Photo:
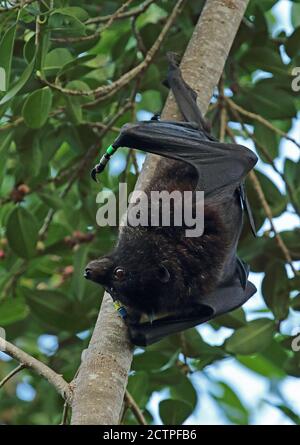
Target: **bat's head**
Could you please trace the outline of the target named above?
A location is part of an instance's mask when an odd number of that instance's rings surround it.
[[[164,249],[163,242],[160,246],[160,237],[156,235],[154,236],[146,236],[136,229],[134,235],[128,237],[122,237],[122,240],[111,254],[90,262],[87,266],[85,272],[85,277],[90,280],[102,285],[110,293],[113,298],[118,300],[127,306],[131,308],[147,314],[158,313],[173,305],[180,290],[180,272],[174,261],[169,259],[174,257],[168,255],[168,248]]]

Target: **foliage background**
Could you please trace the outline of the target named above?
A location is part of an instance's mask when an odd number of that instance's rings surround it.
[[[5,328],[7,339],[51,366],[69,381],[73,378],[79,365],[82,350],[87,346],[100,304],[102,291],[81,277],[86,262],[108,251],[117,237],[117,229],[99,228],[95,223],[97,193],[103,187],[90,181],[89,172],[102,150],[111,143],[121,125],[129,121],[147,118],[161,110],[168,91],[161,84],[166,69],[165,52],[171,50],[183,54],[204,2],[189,2],[174,23],[150,64],[119,90],[114,89],[114,81],[140,63],[156,40],[175,5],[174,1],[131,1],[121,14],[148,6],[142,14],[113,20],[108,18],[125,2],[117,1],[46,0],[26,2],[22,8],[13,2],[0,1],[0,66],[6,70],[6,80],[0,82],[0,282],[0,326]],[[295,272],[300,255],[299,228],[300,188],[299,147],[282,135],[288,133],[299,140],[299,94],[291,89],[293,67],[300,66],[300,1],[251,0],[226,65],[223,81],[215,92],[209,114],[215,135],[223,137],[225,121],[237,139],[257,151],[261,158],[256,170],[265,205],[250,179],[247,186],[259,235],[255,240],[245,226],[240,247],[240,256],[251,265],[253,281],[259,285],[259,293],[245,307],[204,326],[167,339],[145,350],[136,350],[128,388],[150,423],[300,423],[300,408],[294,395],[300,388],[300,354],[292,351],[291,342],[300,323],[299,277]],[[63,402],[49,384],[31,372],[24,370],[0,389],[0,422],[6,424],[56,424],[60,422]],[[119,181],[126,179],[132,189],[143,160],[142,154],[120,150],[102,177],[102,182],[108,189],[117,190]],[[15,362],[0,352],[0,380],[14,368]],[[291,20],[289,29],[282,30],[280,12]],[[103,96],[93,90],[110,85],[113,92]],[[273,130],[255,116],[242,110],[260,115],[273,125]],[[127,411],[123,422],[136,423],[132,413]],[[224,98],[224,94],[241,107],[238,112]],[[266,208],[274,218],[274,226],[266,216]],[[278,245],[278,232],[284,247]],[[76,91],[73,95],[60,88]]]

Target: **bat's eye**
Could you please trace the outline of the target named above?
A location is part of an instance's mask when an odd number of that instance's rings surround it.
[[[114,271],[114,277],[118,280],[122,280],[125,276],[125,270],[123,268],[119,267],[117,267]]]

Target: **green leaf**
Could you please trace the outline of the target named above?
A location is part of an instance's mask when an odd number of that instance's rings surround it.
[[[293,96],[285,91],[268,84],[265,82],[256,84],[255,87],[247,91],[247,101],[250,105],[254,112],[261,115],[267,119],[286,119],[295,117],[296,113],[296,109]],[[276,97],[276,101],[274,101],[274,97]]]
[[[6,103],[18,94],[18,93],[24,86],[28,81],[32,74],[35,65],[36,53],[35,53],[34,57],[23,72],[19,79],[15,84],[5,95],[0,101],[0,105],[2,105]]]
[[[217,402],[219,407],[223,409],[224,413],[229,420],[235,424],[243,425],[247,425],[249,422],[249,414],[247,409],[242,403],[236,393],[226,383],[222,382],[218,382],[217,386],[221,389],[223,395],[216,395],[211,393],[211,395]]]
[[[65,99],[68,111],[74,123],[80,123],[82,120],[82,107],[81,109],[82,104],[86,103],[93,99],[93,96],[87,97],[81,96],[66,96]],[[82,81],[70,81],[66,86],[66,88],[78,91],[89,91],[90,89],[86,83]]]
[[[86,31],[85,25],[81,20],[82,17],[88,17],[83,9],[76,7],[67,7],[63,8],[55,9],[52,13],[48,22],[50,28],[51,28],[55,31],[59,31],[64,33],[66,35],[81,36],[85,35]]]
[[[139,29],[140,29],[148,23],[155,24],[163,18],[167,16],[168,15],[166,11],[157,5],[156,4],[152,4],[145,12],[138,17],[137,21],[137,25]]]
[[[44,63],[44,70],[47,74],[48,75],[52,75],[56,73],[60,70],[61,70],[63,66],[69,63],[73,60],[73,58],[70,52],[70,51],[65,48],[56,48],[51,51],[46,55]]]
[[[28,127],[36,129],[42,127],[46,123],[52,104],[52,91],[48,86],[43,88],[35,91],[28,96],[25,102],[22,110],[22,114],[24,118],[25,122]]]
[[[214,319],[213,323],[215,323],[221,326],[224,326],[231,329],[237,329],[245,325],[246,323],[246,318],[244,310],[241,308],[239,308],[227,314],[225,314]]]
[[[63,208],[64,202],[63,204],[63,200],[60,197],[55,195],[54,193],[52,194],[49,192],[40,192],[39,195],[40,199],[51,209],[59,210],[59,209]]]
[[[0,91],[6,91],[6,73],[3,67],[0,67]],[[0,112],[1,114],[1,110],[0,108]]]
[[[192,411],[192,407],[187,403],[183,401],[171,399],[167,399],[160,402],[159,407],[159,414],[164,425],[180,425],[191,415]]]
[[[36,245],[38,238],[38,228],[37,223],[34,216],[26,209],[24,207],[18,206],[13,210],[9,216],[7,223],[6,235],[10,246],[15,253],[19,256],[23,258],[30,258],[34,256],[36,252]]]
[[[294,57],[299,53],[300,49],[299,45],[300,37],[300,26],[290,35],[285,44],[285,48],[287,53],[289,57],[293,58]]]
[[[237,356],[238,360],[246,366],[253,371],[263,375],[268,378],[283,378],[285,374],[283,370],[282,364],[287,360],[289,353],[274,339],[268,346],[261,354],[257,354],[250,356]]]
[[[83,277],[83,272],[85,268],[88,261],[87,258],[89,249],[89,245],[83,245],[74,253],[74,272],[72,276],[72,281],[71,285],[73,293],[78,300],[82,300],[84,296],[84,293],[87,281]]]
[[[197,404],[198,398],[197,392],[194,387],[191,381],[188,377],[184,376],[183,376],[177,384],[170,387],[170,394],[173,400],[174,399],[179,400],[183,400],[187,403],[191,405],[192,409],[194,410]]]
[[[278,367],[268,359],[261,354],[250,356],[237,356],[239,362],[252,371],[269,379],[274,378],[274,379],[283,378],[285,374],[282,369],[282,366]]]
[[[284,175],[292,190],[294,196],[295,195],[296,195],[297,190],[299,190],[300,186],[300,164],[299,162],[295,162],[290,159],[287,158],[285,161],[284,168]]]
[[[284,264],[279,261],[275,261],[268,266],[266,270],[264,278],[262,284],[262,291],[264,299],[267,305],[272,311],[275,315],[276,319],[281,320],[285,319],[288,315],[289,311],[289,285],[287,273]]]
[[[249,4],[246,12],[248,17],[248,15],[257,14],[258,7],[263,12],[268,10],[273,7],[277,0],[252,0]]]
[[[286,406],[282,404],[275,404],[268,402],[270,405],[278,409],[291,420],[297,425],[300,425],[300,416],[299,416],[287,406]]]
[[[259,171],[255,171],[256,174],[268,202],[271,208],[273,217],[281,215],[286,208],[287,200],[286,196],[282,195],[272,180],[264,174]],[[257,193],[254,188],[252,183],[249,181],[247,181],[247,193],[250,200],[253,206],[254,211],[256,208],[259,214],[265,215],[260,203],[257,197]]]
[[[234,332],[234,333],[230,338],[226,340],[225,345],[226,350],[231,353],[244,355],[253,354],[257,352],[263,351],[271,342],[275,332],[275,324],[272,320],[265,318],[254,320],[248,323],[247,326],[241,328]]]
[[[290,15],[292,23],[295,29],[296,28],[300,26],[300,4],[294,2],[292,5],[291,13]]]
[[[253,47],[241,58],[240,62],[242,65],[246,65],[249,70],[249,66],[253,69],[258,69],[263,70],[269,72],[273,72],[279,69],[284,71],[284,65],[278,52],[271,48],[265,47]]]
[[[70,16],[76,18],[81,21],[83,22],[89,18],[89,14],[82,8],[75,6],[69,6],[71,7],[58,8],[53,11],[53,14],[57,14],[58,13],[64,15]]]
[[[284,364],[284,371],[288,374],[295,377],[300,377],[300,356],[299,352],[297,353],[295,353],[294,356],[290,357]],[[298,339],[297,344],[299,347],[300,343],[300,339]]]
[[[300,311],[300,294],[299,294],[294,298],[292,299],[291,304],[292,309],[296,311]]]
[[[61,292],[52,290],[46,290],[24,289],[23,287],[23,292],[26,297],[26,300],[32,312],[42,323],[55,330],[63,331],[78,332],[86,328],[86,323],[84,319],[84,314],[80,314],[80,307],[77,307],[78,311],[76,311],[76,307],[69,301],[67,296]]]
[[[31,141],[29,143],[25,142],[24,143],[23,149],[19,151],[19,168],[20,174],[24,179],[31,176],[31,178],[38,177],[43,159],[43,156],[38,139],[34,137],[31,131],[27,140]],[[33,137],[33,139],[30,138]]]
[[[147,393],[149,385],[149,377],[147,373],[145,372],[140,371],[133,374],[135,375],[130,375],[128,381],[127,389],[134,399],[139,406],[144,406],[147,402],[148,400]]]
[[[173,336],[171,341],[176,342],[178,349],[180,349],[185,356],[193,358],[198,358],[206,363],[213,361],[215,359],[224,357],[224,352],[220,348],[215,346],[211,346],[204,341],[199,333],[196,328],[192,328],[185,331],[178,335]]]
[[[265,150],[272,161],[278,156],[278,139],[274,131],[268,128],[264,125],[256,121],[255,125],[254,136],[256,140],[255,142],[256,148],[262,160],[266,162],[270,163],[270,160],[264,153]]]
[[[25,60],[27,64],[30,63],[30,62],[34,56],[36,49],[35,35],[32,35],[30,39],[26,41],[26,42],[23,49],[23,59]]]
[[[0,45],[0,68],[3,68],[5,76],[4,79],[4,85],[0,81],[0,91],[7,91],[9,87],[10,76],[13,51],[15,37],[16,29],[16,24],[7,30],[1,40]]]
[[[26,318],[29,313],[29,308],[21,298],[8,298],[1,301],[0,304],[0,326],[6,326]]]
[[[148,90],[148,91],[142,93],[142,98],[141,102],[138,103],[137,109],[140,110],[144,110],[155,113],[156,112],[160,112],[162,105],[161,95],[159,91],[152,90]]]
[[[4,175],[5,169],[7,165],[7,157],[9,149],[11,144],[12,138],[12,134],[11,132],[7,132],[2,135],[0,135],[0,187],[3,179],[4,179]]]
[[[161,352],[155,351],[146,351],[143,353],[134,355],[133,362],[132,366],[134,370],[139,371],[149,371],[158,370],[165,366],[169,362],[170,358],[168,355]]]

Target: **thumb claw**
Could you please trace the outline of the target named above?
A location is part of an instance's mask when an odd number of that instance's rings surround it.
[[[98,168],[94,167],[91,172],[91,177],[96,183],[98,182],[97,179],[97,172],[98,174],[97,169]]]

